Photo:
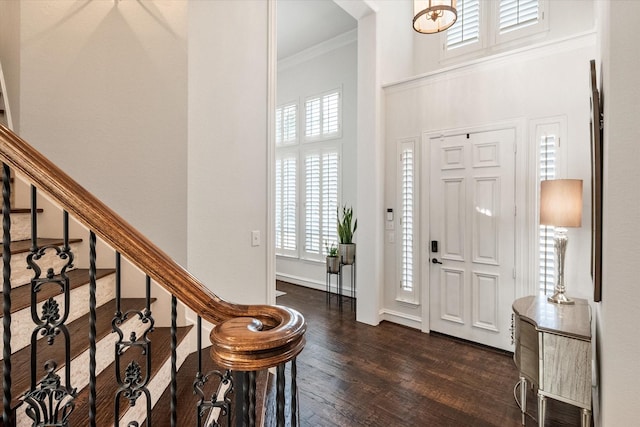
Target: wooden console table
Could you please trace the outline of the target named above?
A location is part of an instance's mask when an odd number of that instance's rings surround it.
[[[589,427],[591,415],[591,317],[590,308],[586,300],[575,299],[575,305],[562,305],[548,302],[545,296],[529,296],[515,300],[512,306],[514,314],[514,361],[520,373],[520,396],[523,425],[525,421],[527,381],[536,386],[538,391],[538,419],[539,427],[544,427],[547,398],[553,398],[582,408],[582,427]]]

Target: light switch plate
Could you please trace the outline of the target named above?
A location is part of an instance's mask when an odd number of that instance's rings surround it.
[[[251,233],[251,246],[255,247],[260,246],[261,242],[260,230],[253,230]]]

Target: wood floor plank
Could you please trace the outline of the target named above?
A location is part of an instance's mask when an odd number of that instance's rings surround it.
[[[326,293],[278,281],[277,289],[287,293],[277,299],[277,303],[297,309],[304,315],[308,324],[307,345],[297,360],[301,426],[516,426],[521,426],[519,409],[513,398],[513,387],[519,378],[511,354],[436,334],[428,334],[385,321],[376,327],[356,322],[348,301],[339,312],[336,302],[327,307]],[[549,399],[546,426],[580,426],[580,412],[577,408]],[[532,417],[527,418],[527,426],[536,426],[536,397],[531,392],[528,402]]]

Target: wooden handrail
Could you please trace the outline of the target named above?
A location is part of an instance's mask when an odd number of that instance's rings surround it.
[[[229,369],[250,371],[268,368],[293,359],[304,348],[306,324],[301,314],[292,309],[280,306],[232,304],[221,299],[127,222],[26,142],[4,126],[0,125],[0,159],[12,169],[49,196],[61,207],[113,248],[119,252],[157,283],[204,319],[216,325],[211,335],[212,345],[211,353],[214,361]]]

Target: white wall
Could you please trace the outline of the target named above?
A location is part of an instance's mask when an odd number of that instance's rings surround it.
[[[589,93],[588,66],[595,53],[595,35],[590,35],[564,43],[473,63],[458,69],[437,73],[388,87],[386,91],[386,157],[385,206],[398,211],[396,173],[396,142],[401,139],[415,136],[419,142],[423,132],[444,131],[463,128],[483,127],[499,123],[510,123],[517,127],[517,137],[524,150],[519,151],[519,156],[528,156],[529,137],[529,120],[555,116],[566,116],[568,153],[567,177],[584,179],[583,227],[570,232],[571,241],[567,255],[567,285],[572,296],[586,298],[592,295],[589,267],[590,253],[590,211],[589,206],[590,182]],[[396,301],[396,245],[386,241],[385,246],[385,282],[384,309],[411,326],[419,327],[422,307],[413,307]],[[525,267],[520,265],[517,282],[528,282],[528,294],[535,289]],[[428,270],[428,255],[425,238],[422,244],[422,265]],[[519,207],[520,215],[530,215],[534,205]],[[517,184],[518,192],[530,192],[529,186],[524,181]],[[418,169],[423,175],[427,173],[429,165],[419,165]],[[420,194],[428,197],[428,190],[422,187]],[[534,170],[520,172],[525,178]],[[525,236],[530,232],[521,228],[520,235]],[[529,159],[522,164],[531,165],[534,159]],[[396,231],[400,227],[396,220]]]
[[[341,165],[342,169],[341,200],[342,205],[352,206],[356,217],[360,214],[356,202],[357,174],[356,164],[357,155],[357,43],[355,32],[351,32],[288,58],[281,60],[278,67],[277,104],[298,101],[300,121],[302,123],[305,98],[337,88],[342,88],[342,137],[328,142],[337,142],[341,147]],[[278,257],[276,263],[277,278],[325,290],[325,264],[286,257]],[[300,142],[299,147],[303,148],[310,143]],[[301,210],[302,195],[299,194],[299,209]],[[345,287],[350,286],[345,276]],[[358,232],[355,233],[355,242],[357,243]],[[300,134],[300,141],[304,139]],[[301,224],[298,224],[299,233]],[[299,126],[300,133],[303,128]]]
[[[186,101],[186,3],[161,0],[150,2],[83,2],[64,0],[25,0],[20,2],[19,72],[19,97],[20,135],[28,141],[147,236],[180,263],[186,263],[186,168],[186,122],[187,118]],[[17,64],[7,64],[10,70]],[[14,54],[8,61],[17,60]]]
[[[638,189],[640,182],[640,149],[638,145],[638,134],[637,119],[640,113],[640,73],[640,55],[636,45],[630,41],[637,39],[637,18],[640,14],[640,2],[633,1],[600,2],[601,65],[598,69],[604,107],[604,138],[603,215],[603,264],[602,301],[596,309],[597,335],[600,364],[600,417],[596,419],[596,426],[629,426],[638,424],[637,404],[640,391],[640,365],[639,361],[640,345],[638,326],[640,322],[640,288],[637,281],[640,276],[640,264],[637,259],[640,252],[640,193]]]
[[[189,59],[188,230],[188,269],[221,297],[238,303],[263,303],[267,301],[267,286],[273,286],[274,277],[267,277],[267,237],[268,217],[267,194],[269,190],[267,147],[267,116],[268,112],[267,93],[268,57],[267,53],[268,25],[268,4],[263,1],[190,1],[189,6]],[[262,244],[256,247],[251,246],[251,230],[258,230],[262,236]]]
[[[357,320],[368,324],[377,325],[381,319],[382,298],[384,287],[384,260],[383,256],[384,228],[384,182],[385,176],[384,153],[384,98],[380,82],[402,79],[411,75],[412,53],[413,44],[411,43],[412,29],[403,25],[411,22],[412,4],[411,0],[364,0],[360,1],[334,0],[358,21],[358,118],[357,203],[359,211],[357,283],[358,281]]]

